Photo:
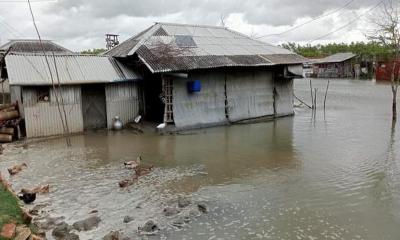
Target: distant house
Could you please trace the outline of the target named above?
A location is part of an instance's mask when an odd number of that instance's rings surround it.
[[[360,74],[360,68],[358,64],[356,64],[354,60],[358,55],[351,53],[338,53],[333,55],[332,55],[322,59],[317,59],[313,60],[313,76],[320,78],[349,78],[358,77]]]
[[[175,24],[163,23],[158,23],[131,38],[105,53],[123,63],[132,65],[135,71],[143,73],[143,83],[139,85],[140,91],[144,93],[144,102],[142,112],[146,120],[168,123],[178,129],[196,128],[234,123],[266,117],[268,118],[293,115],[293,77],[302,75],[302,64],[306,59],[285,49],[256,40],[238,32],[222,27]]]
[[[394,76],[396,80],[399,76],[400,68],[400,60],[394,61],[395,60],[391,60],[389,61],[379,61],[376,66],[376,70],[375,75],[377,81],[391,81],[392,79],[392,72],[394,72]],[[394,67],[395,69],[392,68]]]
[[[114,116],[119,116],[124,123],[134,120],[139,112],[139,98],[135,82],[141,77],[112,58],[104,56],[96,56],[78,55],[64,49],[60,52],[47,44],[45,54],[40,51],[28,52],[11,50],[5,58],[5,72],[10,85],[12,101],[18,101],[22,117],[25,121],[27,137],[39,137],[63,134],[63,126],[59,111],[58,104],[65,107],[61,110],[66,112],[70,132],[74,133],[89,129],[111,128]],[[40,49],[39,42],[29,49]]]

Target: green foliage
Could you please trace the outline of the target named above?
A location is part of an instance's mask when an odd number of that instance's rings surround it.
[[[282,47],[292,51],[305,57],[312,58],[322,58],[334,54],[342,52],[351,52],[356,54],[365,59],[370,59],[375,56],[379,59],[385,58],[389,57],[391,52],[389,48],[377,42],[372,41],[367,43],[363,42],[353,42],[349,44],[341,43],[334,43],[323,45],[306,45],[302,46],[298,44],[294,43],[286,43],[281,45]]]
[[[94,49],[90,49],[82,51],[81,54],[97,55],[98,55],[107,51],[106,49],[100,48],[92,48]]]
[[[4,186],[0,183],[0,229],[1,229],[3,225],[12,222],[14,222],[18,224],[23,222],[22,215],[22,211],[19,205],[18,201],[11,193],[6,190]]]

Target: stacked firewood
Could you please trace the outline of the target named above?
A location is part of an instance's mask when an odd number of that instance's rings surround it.
[[[6,104],[0,105],[0,143],[9,143],[18,138],[18,132],[21,119],[17,103],[13,103],[11,104]]]

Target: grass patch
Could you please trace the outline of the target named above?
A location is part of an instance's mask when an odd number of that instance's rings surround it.
[[[23,224],[22,211],[17,200],[14,196],[14,195],[7,191],[5,187],[0,182],[0,232],[4,224],[11,223]],[[0,236],[0,240],[4,240],[1,238]]]

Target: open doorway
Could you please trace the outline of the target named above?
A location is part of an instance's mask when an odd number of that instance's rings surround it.
[[[147,121],[160,123],[164,121],[164,113],[165,107],[164,100],[162,83],[162,79],[160,75],[156,74],[146,74],[143,82],[144,98],[144,112],[145,120]]]
[[[107,127],[106,103],[105,90],[105,86],[102,84],[92,84],[90,85],[82,85],[82,106],[84,129],[87,130],[101,129]]]

